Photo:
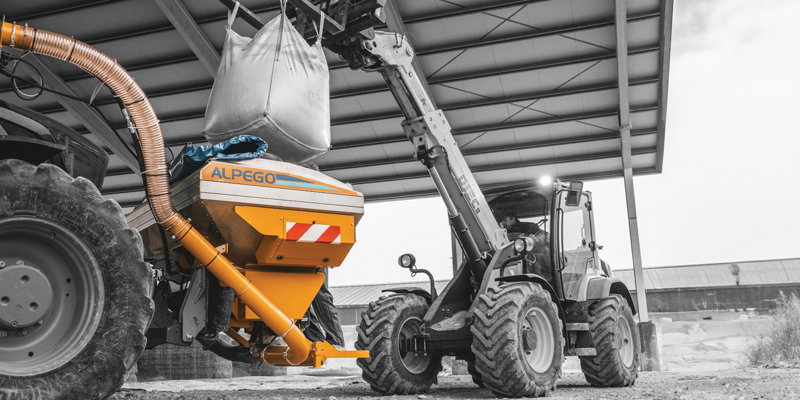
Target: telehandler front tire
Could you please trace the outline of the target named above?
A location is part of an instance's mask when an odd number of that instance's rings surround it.
[[[557,308],[550,296],[540,285],[529,282],[514,282],[498,287],[489,287],[486,293],[480,295],[474,314],[471,330],[473,334],[472,350],[476,359],[475,365],[482,378],[482,383],[499,397],[538,397],[548,395],[555,387],[560,376],[563,357],[564,340]]]
[[[370,303],[368,308],[362,315],[362,321],[357,329],[358,337],[355,347],[360,350],[369,350],[371,357],[358,359],[357,363],[362,370],[362,378],[377,392],[388,395],[400,394],[404,395],[428,392],[431,386],[438,382],[437,377],[442,368],[441,356],[426,355],[403,351],[400,344],[402,340],[411,338],[415,334],[420,333],[424,316],[428,309],[428,304],[422,297],[412,294],[395,294]]]
[[[637,377],[640,360],[640,340],[637,326],[627,302],[621,295],[613,295],[597,302],[589,308],[589,321],[590,329],[596,349],[596,356],[580,356],[581,367],[586,379],[592,386],[605,387],[624,387],[633,385]]]
[[[141,238],[135,230],[128,228],[118,203],[103,198],[91,182],[82,178],[74,179],[57,167],[45,164],[34,166],[18,160],[0,160],[0,294],[0,304],[20,310],[16,314],[0,312],[0,389],[0,398],[70,399],[106,399],[121,387],[125,373],[132,367],[145,347],[145,331],[152,317],[153,307],[150,297],[151,269],[143,262]]]

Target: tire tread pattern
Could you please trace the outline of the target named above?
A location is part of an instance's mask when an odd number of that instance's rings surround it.
[[[549,294],[537,284],[526,282],[519,282],[497,287],[489,287],[486,293],[480,295],[478,304],[474,309],[474,317],[471,329],[473,336],[472,350],[476,358],[475,367],[481,378],[481,382],[496,395],[502,397],[539,397],[549,395],[551,391],[555,390],[557,381],[561,374],[561,362],[563,358],[564,339],[561,333],[561,321],[558,317],[558,309],[551,299]],[[556,362],[551,371],[536,379],[529,375],[527,361],[520,358],[517,351],[521,345],[517,332],[521,309],[526,300],[531,297],[545,299],[546,303],[552,310],[551,321],[558,324],[558,332],[556,336]]]
[[[640,358],[638,350],[634,352],[634,359],[630,369],[624,366],[618,350],[615,346],[616,325],[618,318],[626,318],[625,313],[630,321],[634,321],[625,299],[617,294],[600,300],[589,308],[590,331],[593,337],[597,352],[596,356],[580,356],[581,368],[588,383],[593,386],[604,387],[624,387],[633,385],[637,377]],[[634,322],[631,327],[634,343],[634,350],[639,348],[638,330]]]
[[[358,336],[355,347],[360,350],[369,350],[371,357],[358,359],[357,363],[362,370],[362,377],[371,387],[374,391],[388,395],[398,394],[402,395],[422,393],[428,392],[432,384],[438,382],[437,375],[442,370],[441,357],[432,356],[430,367],[421,373],[413,374],[403,368],[394,351],[397,344],[393,342],[394,331],[398,326],[404,310],[409,310],[422,318],[428,307],[427,303],[422,297],[412,294],[394,294],[370,303],[367,310],[362,313],[362,320],[357,329]]]
[[[66,365],[55,371],[32,377],[15,377],[0,375],[0,394],[10,398],[65,399],[101,399],[109,397],[122,386],[125,374],[135,363],[146,346],[145,332],[153,315],[153,303],[150,297],[152,281],[150,268],[142,260],[143,251],[141,238],[138,232],[127,227],[121,207],[114,201],[104,199],[96,187],[87,179],[72,177],[58,167],[47,164],[36,166],[17,160],[0,160],[0,218],[22,215],[49,219],[66,227],[83,239],[92,250],[102,271],[106,292],[104,312],[97,330],[85,349]]]

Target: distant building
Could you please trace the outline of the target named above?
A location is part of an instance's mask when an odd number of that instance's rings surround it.
[[[788,259],[644,268],[645,284],[648,296],[648,308],[650,312],[668,312],[737,309],[769,309],[774,307],[781,293],[787,296],[793,293],[800,296],[800,258]],[[429,291],[429,282],[423,278],[414,282],[330,287],[343,325],[356,325],[360,320],[360,315],[367,307],[369,303],[386,294],[382,290],[413,285]],[[633,270],[613,270],[613,276],[623,281],[635,294]],[[448,281],[436,281],[437,292],[442,292]]]

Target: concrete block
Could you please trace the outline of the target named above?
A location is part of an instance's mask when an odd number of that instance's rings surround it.
[[[642,348],[641,361],[641,367],[643,371],[661,371],[662,366],[661,343],[661,330],[659,325],[655,324],[651,321],[638,324],[641,337]]]
[[[453,361],[452,370],[452,375],[468,375],[467,362],[464,360],[462,360],[457,359]]]

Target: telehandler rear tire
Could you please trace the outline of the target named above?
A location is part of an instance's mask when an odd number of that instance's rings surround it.
[[[498,287],[490,287],[486,293],[480,295],[474,314],[471,330],[473,334],[472,350],[476,359],[475,365],[482,378],[482,383],[499,397],[538,397],[548,395],[555,387],[560,376],[563,357],[564,340],[557,308],[550,296],[540,285],[529,282],[515,282]]]
[[[118,204],[112,200],[105,200],[91,182],[82,178],[74,179],[54,165],[33,166],[18,160],[0,160],[0,292],[4,293],[0,301],[21,311],[16,314],[0,313],[0,398],[73,399],[106,399],[121,387],[125,373],[132,367],[145,347],[145,331],[152,317],[153,308],[150,296],[151,270],[142,260],[142,242],[138,233],[128,227]]]
[[[471,377],[474,384],[481,388],[485,388],[482,377],[475,367],[475,361],[467,361],[467,370]]]
[[[581,367],[586,379],[592,386],[605,387],[623,387],[633,385],[637,377],[640,361],[639,349],[641,348],[638,329],[628,304],[621,295],[613,295],[597,302],[589,308],[589,321],[590,329],[597,352],[595,356],[580,356]]]
[[[442,368],[441,356],[427,355],[402,351],[400,347],[401,341],[421,332],[424,316],[428,309],[428,304],[422,297],[412,294],[395,294],[370,303],[368,308],[362,315],[362,321],[357,329],[358,337],[355,347],[360,350],[369,350],[371,357],[358,359],[357,363],[362,370],[362,378],[377,392],[388,395],[400,394],[404,395],[428,392],[431,386],[438,382],[437,377]]]

